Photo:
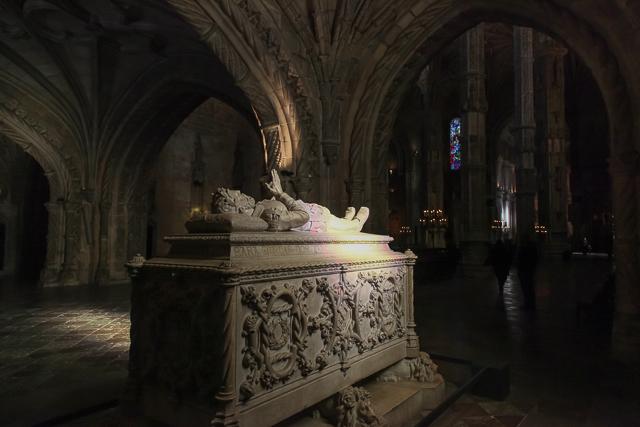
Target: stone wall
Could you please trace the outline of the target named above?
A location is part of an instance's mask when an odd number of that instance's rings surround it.
[[[160,154],[150,177],[150,187],[153,191],[153,205],[150,209],[150,224],[155,226],[155,251],[152,255],[165,255],[170,246],[163,242],[162,238],[170,234],[187,233],[183,225],[194,209],[210,212],[211,194],[219,187],[232,188],[240,190],[256,199],[260,198],[259,178],[265,173],[264,150],[262,140],[256,124],[240,114],[234,108],[219,100],[210,98],[198,107],[178,128],[171,137]],[[196,159],[196,145],[199,136],[202,146],[201,164],[203,169],[202,183],[194,184],[194,163]]]

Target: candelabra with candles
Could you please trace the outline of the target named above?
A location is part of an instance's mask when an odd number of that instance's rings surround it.
[[[442,210],[423,210],[423,217],[420,221],[421,225],[426,228],[429,235],[431,236],[432,246],[434,249],[436,246],[436,235],[438,235],[438,247],[442,247],[446,246],[444,243],[444,235],[447,225],[447,219],[444,215]]]
[[[494,220],[491,228],[495,231],[502,231],[505,227],[506,229],[506,221],[498,220]]]
[[[535,227],[536,233],[544,234],[547,233],[546,227],[544,226],[536,225]]]
[[[400,228],[400,234],[410,234],[411,232],[411,227],[407,226],[403,226],[401,227]]]
[[[491,227],[492,231],[496,233],[496,238],[501,239],[503,235],[508,233],[510,229],[510,228],[507,224],[507,220],[494,220],[492,225]]]

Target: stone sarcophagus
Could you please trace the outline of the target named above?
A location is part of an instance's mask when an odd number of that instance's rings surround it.
[[[347,232],[317,233],[288,231],[279,233],[241,232],[171,236],[166,239],[172,246],[168,257],[129,263],[133,282],[129,393],[147,415],[171,425],[214,425],[271,426],[408,357],[417,357],[419,350],[413,322],[413,267],[416,257],[409,251],[403,254],[389,250],[390,237]]]

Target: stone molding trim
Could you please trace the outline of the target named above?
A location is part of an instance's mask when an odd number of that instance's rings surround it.
[[[200,277],[204,277],[212,275],[219,275],[226,278],[223,282],[234,283],[241,279],[246,282],[264,280],[275,277],[295,276],[301,273],[315,275],[324,272],[341,273],[366,269],[407,265],[407,260],[401,257],[391,260],[387,257],[376,259],[369,257],[364,257],[360,260],[352,260],[348,263],[332,262],[299,263],[276,265],[268,268],[234,267],[226,267],[223,262],[219,267],[206,267],[194,265],[182,264],[146,263],[143,269],[150,274],[157,274],[164,275],[169,269],[175,278],[178,275]],[[184,260],[176,260],[177,263]]]
[[[369,235],[364,233],[350,234],[326,234],[322,235],[303,232],[293,232],[296,236],[287,236],[282,234],[290,232],[274,233],[259,236],[243,235],[240,233],[217,235],[211,234],[197,234],[168,236],[163,239],[166,243],[176,244],[182,242],[190,242],[197,241],[208,242],[212,241],[225,242],[230,242],[236,244],[279,243],[288,245],[293,244],[313,244],[334,243],[338,244],[347,243],[388,243],[394,240],[390,236]]]

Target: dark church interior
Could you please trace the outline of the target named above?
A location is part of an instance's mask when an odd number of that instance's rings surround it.
[[[640,2],[629,0],[540,0],[524,2],[497,0],[0,0],[0,426],[315,426],[554,427],[640,426],[640,78]],[[308,229],[273,224],[298,209]],[[263,218],[276,201],[285,209]],[[233,211],[215,200],[228,194]]]

